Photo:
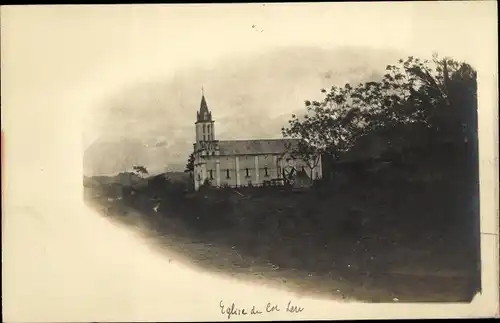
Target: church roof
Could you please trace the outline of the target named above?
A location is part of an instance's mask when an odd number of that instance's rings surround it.
[[[291,149],[299,143],[299,139],[264,139],[262,140],[227,140],[218,142],[219,150],[219,155],[244,155],[267,154],[277,154],[285,152],[289,143]]]

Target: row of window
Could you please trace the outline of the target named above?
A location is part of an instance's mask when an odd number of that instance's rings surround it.
[[[250,177],[251,175],[251,169],[247,168],[245,168],[245,175],[246,177]],[[214,179],[214,172],[213,170],[209,170],[209,173],[210,179]],[[268,177],[269,175],[269,171],[268,167],[266,167],[264,168],[265,174],[264,176]],[[226,169],[226,178],[230,179],[230,170],[228,169]],[[301,169],[304,173],[305,169],[304,166],[302,166]],[[278,167],[278,174],[281,170],[280,167],[279,169]],[[316,173],[316,178],[317,176],[317,171]]]
[[[214,172],[213,170],[209,170],[209,177],[212,181],[214,178]],[[251,175],[251,170],[248,168],[245,169],[246,174],[245,177],[250,177]],[[226,179],[230,179],[230,170],[228,169],[226,169]],[[265,172],[265,177],[269,177],[268,168],[266,167],[264,168]],[[318,178],[318,172],[315,172],[315,177]],[[201,180],[201,176],[202,175],[198,174],[198,179]],[[280,173],[281,169],[278,169],[278,174]],[[302,165],[302,171],[304,171],[304,167]]]
[[[247,168],[245,170],[245,176],[247,177],[251,177],[251,169]],[[226,178],[229,179],[231,178],[230,175],[231,170],[227,169],[225,170],[226,176]],[[214,172],[213,170],[209,170],[209,177],[210,179],[214,179]],[[264,168],[265,174],[264,176],[268,177],[269,175],[269,169],[266,167]],[[201,179],[201,175],[199,174],[198,173],[198,178]]]

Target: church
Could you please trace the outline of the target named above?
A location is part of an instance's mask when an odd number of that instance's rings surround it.
[[[278,181],[285,176],[289,179],[294,179],[298,182],[299,178],[311,182],[322,177],[322,169],[320,155],[318,161],[314,167],[309,167],[307,163],[299,158],[291,157],[291,152],[298,143],[298,139],[217,140],[215,133],[215,124],[203,93],[195,125],[194,161],[194,187],[196,191],[205,183],[217,187],[261,186],[265,184]]]

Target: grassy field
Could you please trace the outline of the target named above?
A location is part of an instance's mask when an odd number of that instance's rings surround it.
[[[118,221],[145,229],[159,246],[175,252],[200,267],[248,279],[257,280],[301,293],[313,293],[328,297],[370,302],[410,302],[470,301],[478,288],[477,266],[478,252],[474,227],[475,206],[469,178],[461,165],[435,162],[428,165],[421,161],[416,169],[384,169],[368,174],[343,174],[344,178],[318,184],[310,190],[301,193],[271,188],[211,189],[206,189],[197,193],[186,193],[171,183],[166,183],[163,189],[154,188],[118,199],[109,199],[105,196],[88,199],[94,206],[102,209],[102,213]]]

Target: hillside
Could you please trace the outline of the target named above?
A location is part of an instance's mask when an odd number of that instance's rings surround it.
[[[191,178],[190,178],[189,174],[182,172],[167,172],[164,174],[167,179],[174,182],[182,182],[184,183],[189,182],[187,183],[191,182]]]
[[[150,181],[154,179],[159,178],[165,179],[172,182],[188,183],[190,182],[190,178],[189,174],[182,172],[167,172],[159,174],[151,175],[145,178],[140,177],[134,173],[126,172],[128,173],[120,173],[114,176],[84,176],[83,180],[85,185],[88,187],[99,185],[104,185],[119,184],[123,185],[128,186],[132,183],[137,183],[145,181]]]

